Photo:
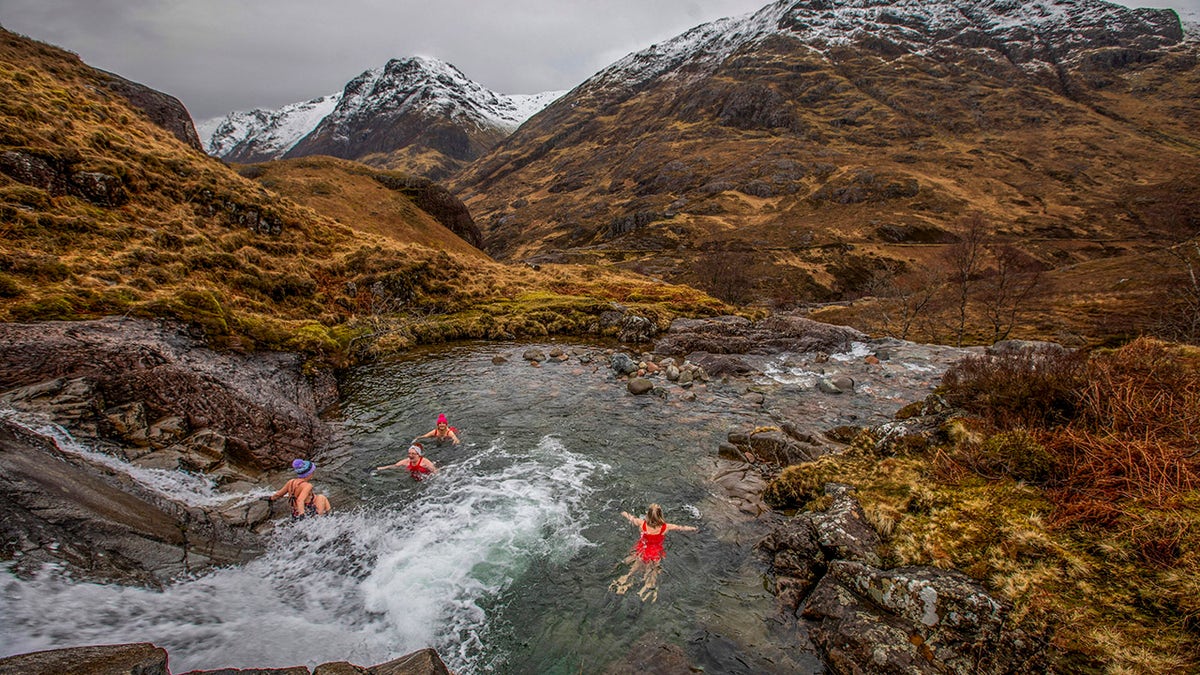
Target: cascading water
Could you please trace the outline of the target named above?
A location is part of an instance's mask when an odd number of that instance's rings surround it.
[[[491,357],[525,347],[492,344],[448,348],[359,369],[343,383],[343,404],[330,417],[341,441],[317,459],[316,485],[334,504],[333,516],[279,524],[264,555],[250,563],[178,580],[160,591],[76,582],[52,568],[31,579],[0,575],[0,654],[10,654],[71,645],[149,641],[168,649],[175,673],[194,668],[312,666],[331,660],[373,665],[431,645],[459,673],[514,672],[569,673],[601,671],[649,645],[675,645],[692,664],[723,673],[821,673],[821,662],[797,640],[795,629],[776,619],[774,598],[763,588],[764,567],[752,548],[771,523],[739,516],[709,482],[720,462],[714,452],[729,430],[767,423],[763,408],[743,396],[744,385],[714,383],[689,402],[680,395],[633,397],[604,365],[565,361],[533,369],[519,359],[495,366]],[[699,533],[668,535],[658,602],[651,604],[607,590],[638,533],[618,515],[622,509],[640,514],[651,501],[661,503],[669,521],[700,526]],[[420,483],[400,469],[371,474],[371,468],[398,460],[412,438],[430,429],[438,413],[447,413],[464,441],[460,446],[430,444],[426,454],[442,470]],[[198,482],[190,500],[229,499]],[[774,378],[796,396],[817,396]],[[899,377],[883,397],[898,398]]]

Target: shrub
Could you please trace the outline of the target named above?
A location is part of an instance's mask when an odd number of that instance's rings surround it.
[[[1025,430],[1018,429],[997,434],[987,439],[983,444],[980,457],[990,471],[1021,480],[1033,483],[1042,483],[1051,477],[1055,464],[1054,456],[1039,441],[1036,436]]]
[[[762,494],[764,501],[774,508],[783,509],[800,507],[822,497],[825,484],[836,479],[836,466],[833,462],[819,460],[815,462],[809,462],[788,466],[766,486]]]
[[[1085,357],[1082,353],[1048,348],[1015,351],[997,356],[969,357],[951,367],[943,378],[941,393],[951,405],[979,415],[1001,428],[1027,427],[1034,428],[1064,424],[1075,417],[1084,370]]]

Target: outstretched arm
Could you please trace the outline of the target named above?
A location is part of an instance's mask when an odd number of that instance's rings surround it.
[[[387,465],[376,467],[376,470],[383,470],[395,468],[400,467],[402,463],[406,460],[402,459],[391,465]]]
[[[693,532],[698,531],[698,528],[694,526],[690,526],[674,524],[667,524],[667,530],[670,531],[671,530],[687,532]]]
[[[456,445],[460,444],[460,440],[456,434],[454,430],[449,430],[449,435],[452,440],[453,444]]]
[[[281,488],[273,494],[271,496],[267,497],[267,501],[273,501],[281,497],[288,492],[288,487],[290,481]]]
[[[626,520],[636,527],[640,527],[643,521],[640,519],[627,512],[623,511],[622,510],[621,514]]]

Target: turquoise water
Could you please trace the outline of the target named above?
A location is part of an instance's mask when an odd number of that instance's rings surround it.
[[[339,432],[336,445],[319,458],[315,483],[333,500],[334,516],[279,525],[264,556],[248,564],[178,581],[161,592],[74,582],[52,569],[30,582],[2,576],[0,648],[7,654],[71,645],[149,641],[168,649],[174,673],[194,668],[311,666],[339,659],[370,666],[431,645],[459,673],[582,673],[643,670],[676,659],[713,673],[820,673],[822,665],[797,639],[795,627],[776,616],[774,599],[764,588],[764,565],[753,549],[771,523],[747,519],[717,494],[709,478],[721,468],[715,452],[729,429],[767,422],[733,385],[698,386],[696,401],[685,401],[677,387],[665,398],[629,395],[604,364],[550,363],[534,369],[519,357],[528,344],[452,346],[358,369],[345,379],[342,404],[327,417]],[[661,503],[669,521],[698,526],[699,533],[669,533],[657,603],[643,603],[634,592],[619,597],[607,589],[638,533],[618,515],[623,510],[641,514],[650,502]],[[370,468],[398,460],[412,438],[431,429],[439,412],[460,430],[462,446],[429,444],[427,455],[442,471],[418,484],[403,470],[370,475]],[[497,353],[510,357],[509,363],[493,365]]]

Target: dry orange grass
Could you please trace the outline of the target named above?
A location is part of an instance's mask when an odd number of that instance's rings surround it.
[[[371,169],[335,160],[300,160],[262,169],[264,184],[248,180],[225,165],[185,145],[107,89],[105,77],[61,50],[0,30],[0,151],[39,159],[67,175],[85,170],[116,177],[129,198],[119,206],[98,206],[79,197],[26,184],[0,172],[0,321],[79,319],[115,314],[177,318],[201,328],[215,345],[240,349],[291,349],[338,358],[373,352],[362,347],[384,336],[395,349],[426,341],[472,337],[512,337],[593,331],[596,315],[616,300],[663,321],[674,315],[726,311],[726,306],[691,289],[669,286],[630,273],[500,265],[455,237],[400,192],[385,189],[369,177]]]

